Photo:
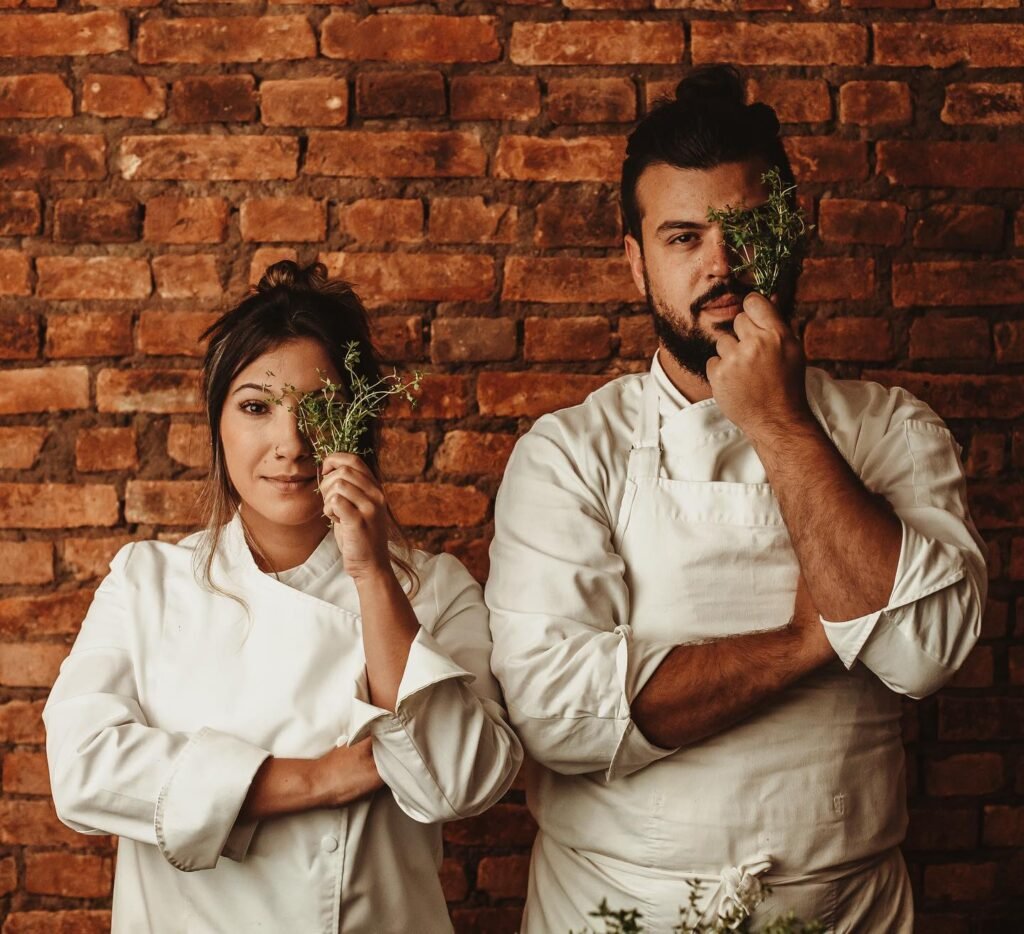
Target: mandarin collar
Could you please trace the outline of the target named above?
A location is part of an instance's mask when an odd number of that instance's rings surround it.
[[[257,565],[246,540],[240,514],[237,510],[224,529],[224,539],[230,562],[248,574],[254,574],[272,581],[276,581],[294,589],[305,590],[314,582],[336,567],[342,558],[332,528],[326,528],[324,537],[306,560],[300,565],[289,569],[285,572],[287,580],[279,580],[276,575],[261,571]]]

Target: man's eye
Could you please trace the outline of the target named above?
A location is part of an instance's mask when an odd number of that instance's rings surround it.
[[[670,244],[680,244],[687,243],[695,239],[695,235],[691,233],[684,233],[675,237],[670,240]]]
[[[262,414],[268,411],[268,407],[266,403],[254,400],[249,400],[240,404],[240,408],[249,414],[257,415]]]

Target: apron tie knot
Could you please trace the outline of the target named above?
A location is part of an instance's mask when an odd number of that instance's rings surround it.
[[[753,859],[723,868],[720,874],[717,888],[713,892],[702,919],[704,921],[715,919],[725,922],[730,929],[736,928],[757,906],[765,896],[765,889],[759,877],[772,866],[772,858],[767,855],[760,855]]]

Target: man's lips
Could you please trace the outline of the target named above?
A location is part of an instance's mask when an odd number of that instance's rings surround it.
[[[709,313],[713,315],[723,314],[727,314],[738,311],[742,306],[742,297],[735,295],[726,295],[706,305],[701,308],[700,313]]]

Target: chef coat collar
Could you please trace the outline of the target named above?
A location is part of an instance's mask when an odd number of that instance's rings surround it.
[[[224,539],[231,562],[247,573],[259,574],[272,580],[277,580],[293,588],[306,591],[311,584],[336,567],[342,557],[332,529],[327,527],[324,537],[307,559],[301,565],[273,574],[267,574],[259,569],[245,539],[240,513],[237,511],[225,528]]]

